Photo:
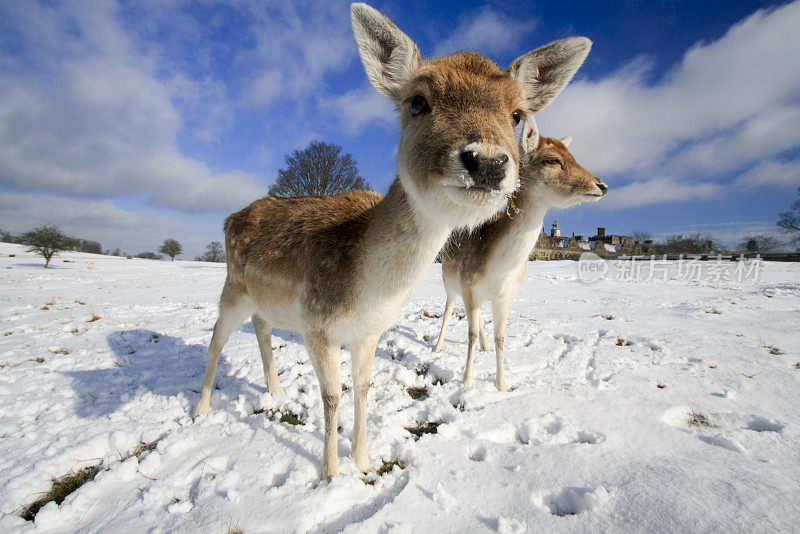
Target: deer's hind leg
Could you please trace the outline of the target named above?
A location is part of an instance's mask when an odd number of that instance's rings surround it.
[[[455,295],[448,294],[444,313],[443,314],[442,324],[440,334],[436,344],[433,350],[434,353],[440,353],[443,347],[445,332],[451,318],[455,304]]]
[[[210,407],[210,395],[220,354],[231,333],[242,324],[247,317],[253,312],[253,305],[249,297],[241,290],[231,285],[226,282],[221,295],[219,307],[219,316],[214,326],[214,330],[208,351],[207,362],[200,398],[194,410],[194,417],[207,414]]]
[[[262,361],[266,385],[270,394],[283,394],[284,392],[280,384],[274,359],[271,343],[271,326],[262,318],[256,314],[252,314],[252,322],[258,343]]]

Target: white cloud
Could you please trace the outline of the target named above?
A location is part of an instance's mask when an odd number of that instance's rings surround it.
[[[470,10],[463,15],[449,37],[438,43],[434,51],[434,55],[444,55],[463,50],[477,50],[484,54],[490,55],[497,54],[516,49],[524,36],[535,28],[537,24],[535,20],[524,21],[511,18],[487,8],[483,8],[477,12]]]
[[[323,93],[325,74],[351,66],[350,60],[356,57],[356,48],[351,34],[349,12],[346,6],[338,3],[319,1],[310,5],[306,3],[284,2],[267,3],[255,2],[247,4],[251,32],[256,43],[252,50],[243,53],[242,61],[255,66],[245,86],[240,104],[252,106],[265,106],[272,103],[278,98],[286,98],[301,102],[307,97]]]
[[[733,184],[737,186],[747,188],[756,188],[768,185],[784,187],[794,189],[800,185],[800,161],[784,161],[768,160],[759,163],[753,168],[737,177]]]
[[[611,210],[624,208],[637,207],[655,204],[694,200],[713,197],[722,191],[722,186],[712,183],[695,183],[658,178],[645,181],[638,181],[619,187],[611,186],[606,197],[596,204],[596,209],[603,210]]]
[[[781,242],[785,242],[785,236],[779,232],[775,222],[767,221],[732,221],[728,222],[700,224],[689,227],[675,227],[657,236],[657,239],[661,239],[667,235],[672,234],[685,234],[697,232],[707,233],[711,234],[714,239],[729,246],[737,245],[744,237],[752,235],[769,235],[776,238]]]
[[[121,246],[131,253],[155,250],[165,238],[181,234],[186,230],[186,222],[152,211],[135,212],[123,210],[107,200],[78,200],[60,197],[5,193],[0,193],[0,228],[13,234],[19,234],[42,224],[55,224],[67,235],[100,242],[105,249]]]
[[[16,191],[43,192],[92,198],[140,196],[151,200],[153,205],[187,211],[207,210],[224,212],[239,208],[264,193],[264,187],[251,175],[239,171],[222,172],[181,153],[176,141],[183,120],[172,102],[170,88],[158,79],[156,65],[138,51],[137,47],[118,22],[116,4],[111,2],[69,3],[53,8],[26,1],[11,12],[21,54],[12,56],[7,51],[0,59],[6,68],[0,82],[0,186]],[[211,83],[206,92],[220,91]]]
[[[697,174],[735,171],[756,163],[767,156],[800,146],[800,135],[797,103],[800,92],[800,65],[789,51],[800,49],[800,1],[772,10],[761,10],[733,27],[718,41],[695,45],[672,70],[655,85],[647,83],[650,66],[641,58],[619,71],[595,81],[579,81],[571,84],[552,106],[537,117],[542,133],[552,136],[571,135],[575,137],[574,152],[577,159],[592,172],[605,177],[616,174],[635,175],[641,182],[653,184],[648,187],[632,183],[623,193],[637,190],[663,192],[663,201],[675,200],[667,185],[657,180],[667,172],[685,181],[696,179]],[[711,184],[698,184],[698,189],[682,188],[694,194],[707,195],[720,190]]]
[[[345,132],[351,135],[355,135],[364,127],[393,130],[398,128],[398,118],[394,106],[390,100],[379,93],[370,84],[360,88],[330,99],[320,99],[320,107],[325,115],[336,117],[337,122],[342,125]]]

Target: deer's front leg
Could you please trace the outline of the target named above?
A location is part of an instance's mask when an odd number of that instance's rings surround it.
[[[494,327],[494,337],[496,353],[496,361],[497,367],[495,385],[499,391],[504,391],[506,388],[504,377],[503,358],[504,335],[510,306],[513,298],[506,300],[497,300],[492,302],[492,306]]]
[[[470,292],[465,291],[463,296],[468,322],[468,351],[463,383],[466,387],[471,387],[473,383],[473,362],[476,343],[479,335],[480,313],[479,305],[475,303]]]
[[[324,444],[322,466],[322,477],[328,480],[333,476],[339,474],[337,432],[338,428],[338,408],[341,391],[341,386],[339,372],[339,344],[331,344],[323,335],[306,334],[305,342],[320,385],[320,389],[324,410]]]
[[[369,471],[370,463],[367,448],[366,415],[367,411],[367,396],[371,375],[371,367],[379,337],[375,336],[353,343],[350,348],[351,352],[353,373],[354,411],[354,427],[352,445],[352,457],[357,467],[362,472]]]

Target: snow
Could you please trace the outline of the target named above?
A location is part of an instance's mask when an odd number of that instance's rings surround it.
[[[445,298],[439,265],[432,266],[378,346],[369,396],[368,435],[373,471],[385,460],[401,460],[405,465],[382,475],[360,475],[349,458],[353,407],[352,389],[341,394],[339,448],[343,474],[327,484],[319,480],[323,422],[317,382],[298,335],[277,330],[272,337],[284,395],[274,399],[267,392],[252,326],[249,322],[232,335],[221,357],[210,415],[194,422],[189,415],[198,395],[225,265],[193,262],[163,262],[72,253],[55,256],[50,270],[21,246],[0,245],[0,532],[89,532],[216,532],[236,527],[245,532],[374,532],[483,531],[506,532],[795,531],[800,517],[800,413],[797,409],[800,378],[800,264],[763,263],[757,280],[718,276],[699,280],[676,277],[606,278],[589,285],[578,280],[576,262],[532,262],[510,315],[505,342],[507,393],[494,390],[494,354],[477,353],[474,389],[459,384],[466,356],[466,320],[452,320],[442,355],[430,352],[442,320],[425,316],[442,313]],[[50,488],[50,479],[96,464],[101,472],[59,504],[47,504],[30,523],[18,517],[20,510]],[[414,438],[406,429],[428,422],[441,423],[437,433]],[[351,387],[349,353],[343,350],[342,382]],[[708,273],[734,269],[736,264],[707,262]],[[304,424],[280,422],[281,412],[294,412]],[[412,400],[408,387],[424,388],[427,395]],[[483,311],[489,337],[492,329],[488,304]],[[150,450],[131,455],[141,443],[153,445]]]

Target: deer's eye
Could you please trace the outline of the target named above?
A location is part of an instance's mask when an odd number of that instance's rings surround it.
[[[417,95],[412,97],[410,101],[411,112],[412,116],[417,116],[423,113],[427,113],[431,111],[430,106],[425,98],[421,95]]]
[[[556,165],[561,166],[561,162],[559,159],[555,158],[549,158],[542,161],[547,165]]]
[[[515,110],[511,115],[512,122],[514,126],[518,125],[522,119],[522,111],[520,110]]]

